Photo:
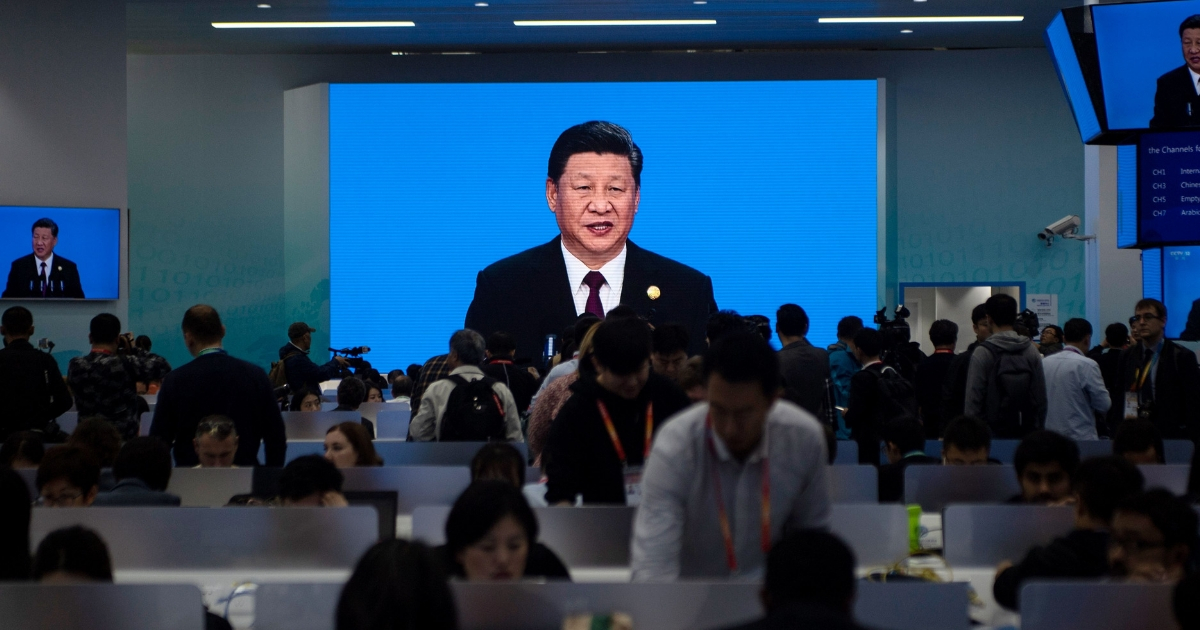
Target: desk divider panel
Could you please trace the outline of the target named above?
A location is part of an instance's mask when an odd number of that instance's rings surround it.
[[[941,583],[902,582],[898,583],[878,583],[859,581],[858,586],[855,613],[856,621],[868,627],[895,630],[966,630],[970,627],[968,586],[967,582]]]
[[[221,507],[227,504],[232,496],[252,493],[255,468],[174,468],[166,492],[181,496],[183,507]]]
[[[878,469],[870,465],[846,465],[834,464],[830,469],[831,500],[835,503],[878,503]]]
[[[837,452],[835,456],[834,464],[839,465],[844,465],[858,464],[858,446],[857,442],[846,440],[837,440]]]
[[[65,433],[70,434],[74,431],[78,424],[79,415],[78,411],[67,411],[58,417],[56,421],[59,426]]]
[[[1001,503],[1020,493],[1020,486],[1012,465],[996,466],[910,466],[905,469],[905,504],[920,504],[924,512],[936,512],[953,503]]]
[[[376,438],[381,439],[389,439],[406,440],[410,419],[410,411],[407,403],[387,404],[385,409],[379,411],[374,419],[376,431]]]
[[[1187,494],[1190,465],[1178,465],[1166,464],[1164,465],[1142,465],[1138,466],[1144,477],[1146,489],[1159,488],[1164,488],[1177,495]]]
[[[481,442],[408,442],[402,439],[376,439],[373,443],[377,453],[387,466],[469,466],[471,459],[485,443]],[[290,461],[304,455],[324,453],[324,435],[318,440],[289,439],[286,460]],[[520,452],[524,458],[528,459],[528,448],[526,442],[509,443]],[[264,455],[264,450],[260,447],[259,456],[261,462]]]
[[[50,585],[6,583],[0,586],[0,618],[4,627],[25,630],[58,630],[76,628],[95,630],[161,629],[168,630],[202,630],[206,627],[201,591],[193,585],[153,585],[95,584]]]
[[[909,530],[907,509],[902,504],[833,504],[832,508],[830,530],[845,541],[853,550],[859,567],[872,567],[894,563],[909,554]]]
[[[282,412],[288,440],[324,440],[326,432],[332,427],[343,422],[361,422],[362,415],[356,411],[342,411],[296,412]]]
[[[1180,440],[1172,439],[1170,440],[1164,440],[1164,455],[1166,464],[1190,464],[1192,460],[1195,446],[1191,440]]]
[[[1076,442],[1080,452],[1081,461],[1085,459],[1096,457],[1105,457],[1113,455],[1112,440],[1082,440]]]
[[[470,472],[466,466],[387,466],[383,467],[361,467],[341,469],[344,478],[343,489],[349,491],[390,491],[398,493],[397,514],[411,514],[418,506],[431,505],[451,505],[470,484]]]
[[[378,520],[374,508],[353,506],[345,508],[285,508],[241,507],[221,508],[143,507],[34,508],[30,535],[31,547],[35,548],[49,532],[70,526],[81,525],[95,531],[108,545],[114,568],[120,570],[169,570],[173,571],[246,569],[263,570],[351,569],[363,552],[378,540]]]
[[[36,501],[40,495],[36,483],[36,479],[37,469],[15,469],[15,470],[25,483],[29,491],[31,500]]]
[[[1054,507],[1031,505],[950,505],[945,508],[943,515],[944,556],[950,568],[993,567],[1005,560],[1019,562],[1032,547],[1046,544],[1055,538],[1066,535],[1074,528],[1074,509],[1070,507]]]
[[[1173,585],[1162,584],[1111,583],[1075,581],[1037,581],[1025,583],[1020,592],[1022,630],[1124,630],[1136,628],[1171,629],[1177,627],[1172,610]]]

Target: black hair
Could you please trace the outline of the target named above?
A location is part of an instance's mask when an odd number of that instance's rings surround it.
[[[216,414],[203,417],[197,425],[196,432],[194,437],[199,438],[205,436],[211,436],[220,441],[237,436],[236,425],[232,419],[223,415]]]
[[[0,468],[10,468],[18,456],[32,463],[37,464],[41,462],[45,452],[44,441],[41,433],[32,431],[18,431],[9,435],[0,447]]]
[[[774,398],[781,385],[781,373],[777,354],[761,336],[747,332],[729,334],[713,345],[704,357],[703,373],[706,383],[714,373],[720,375],[723,380],[730,383],[743,383],[758,382],[766,398]]]
[[[1124,324],[1119,322],[1108,325],[1105,330],[1105,338],[1111,348],[1119,349],[1125,346],[1129,340],[1129,328]]]
[[[421,364],[414,363],[409,365],[408,365],[405,371],[405,375],[407,376],[415,382],[419,378],[422,367]]]
[[[1011,326],[1016,322],[1018,311],[1018,306],[1016,300],[1011,296],[1004,294],[998,294],[989,297],[985,304],[986,313],[991,319],[994,324],[998,326]]]
[[[341,380],[337,388],[337,400],[338,406],[351,409],[357,409],[367,399],[367,385],[362,379],[355,376],[347,376]]]
[[[624,304],[619,304],[607,312],[605,320],[627,319],[640,319],[638,312],[631,306]],[[577,343],[581,342],[582,338],[576,338]]]
[[[115,315],[108,313],[101,313],[93,318],[90,323],[90,335],[93,343],[104,344],[115,343],[120,335],[121,324],[119,319]]]
[[[957,343],[958,333],[958,325],[950,320],[943,319],[934,321],[929,330],[930,341],[935,347],[940,346],[952,346]]]
[[[803,337],[807,335],[810,327],[810,320],[803,308],[798,305],[789,303],[781,306],[776,312],[776,328],[779,333],[792,337]]]
[[[14,306],[5,310],[0,321],[0,325],[2,325],[10,336],[20,336],[28,334],[33,325],[33,317],[31,312],[27,308],[19,306]]]
[[[458,626],[456,605],[443,568],[431,549],[420,543],[401,540],[386,540],[371,547],[359,560],[352,574],[342,590],[336,609],[336,630],[456,630]]]
[[[321,399],[321,392],[306,388],[299,388],[293,394],[289,406],[289,411],[300,411],[303,402],[306,397],[310,395],[314,395]]]
[[[400,374],[393,380],[391,388],[391,394],[393,398],[404,396],[411,396],[414,386],[413,380],[405,374]]]
[[[905,415],[886,422],[881,428],[881,438],[885,444],[890,443],[895,445],[902,454],[917,451],[924,452],[925,442],[925,435],[924,428],[920,421],[910,415]]]
[[[986,422],[971,416],[960,416],[953,419],[947,424],[943,436],[943,450],[953,445],[961,451],[974,451],[982,448],[990,451],[992,437],[990,429]]]
[[[856,581],[855,571],[856,561],[853,551],[835,534],[817,530],[802,530],[788,535],[773,546],[767,557],[764,589],[767,594],[770,608],[775,609],[791,603],[811,603],[839,612],[848,612],[855,593]]]
[[[496,357],[507,357],[513,355],[516,349],[516,342],[514,337],[508,332],[498,331],[491,334],[486,341],[486,350]]]
[[[1106,523],[1110,522],[1117,505],[1125,499],[1142,491],[1144,483],[1144,477],[1138,468],[1120,457],[1108,456],[1087,459],[1079,465],[1072,479],[1073,491],[1079,496],[1079,500],[1089,515]]]
[[[1167,308],[1164,303],[1156,299],[1150,298],[1145,298],[1138,301],[1135,306],[1135,311],[1149,308],[1154,309],[1158,317],[1165,320],[1167,317]]]
[[[750,327],[742,316],[733,310],[722,310],[710,315],[706,325],[706,335],[709,345],[712,345],[725,336],[730,334],[748,331]]]
[[[749,315],[744,318],[749,329],[757,333],[769,342],[775,336],[770,324],[770,319],[764,315]]]
[[[108,468],[112,466],[121,447],[122,436],[113,423],[100,416],[92,416],[79,419],[77,426],[68,439],[67,444],[84,448],[92,453],[101,468]]]
[[[1155,528],[1163,535],[1165,547],[1169,548],[1176,545],[1183,544],[1195,550],[1198,524],[1198,515],[1185,500],[1164,489],[1157,488],[1127,497],[1116,506],[1116,511],[1129,512],[1142,515],[1150,519]]]
[[[972,324],[976,325],[985,320],[987,316],[987,309],[986,304],[980,304],[973,308],[971,316]]]
[[[521,490],[507,482],[495,480],[474,481],[456,500],[445,522],[445,537],[447,550],[452,558],[466,548],[484,538],[495,525],[506,516],[512,516],[524,529],[528,543],[531,547],[537,540],[539,530],[536,518]]]
[[[344,477],[334,464],[319,455],[314,454],[299,457],[291,461],[283,468],[279,481],[279,495],[282,500],[299,501],[314,494],[321,494],[332,491],[341,492]]]
[[[634,373],[641,369],[651,357],[651,334],[647,323],[634,319],[604,320],[595,332],[593,338],[593,351],[597,362],[613,373],[619,375],[626,375]]]
[[[224,329],[218,312],[212,306],[200,304],[189,308],[185,313],[181,327],[183,331],[192,335],[199,343],[211,343],[219,341],[224,337]]]
[[[1058,433],[1047,430],[1037,430],[1027,435],[1019,444],[1014,455],[1014,466],[1019,479],[1026,468],[1031,463],[1044,464],[1056,462],[1060,464],[1068,476],[1072,476],[1079,464],[1080,458],[1079,448],[1074,441]]]
[[[50,532],[39,544],[33,561],[32,578],[39,581],[47,575],[59,571],[82,575],[93,580],[103,582],[113,582],[112,564],[107,545],[97,533],[89,529],[77,525]]]
[[[28,488],[22,477],[14,471],[0,468],[0,581],[21,580],[28,579],[30,566],[29,539],[31,512],[31,499]]]
[[[867,357],[876,357],[880,356],[883,350],[883,339],[879,331],[873,328],[865,327],[856,333],[853,339],[854,346],[862,352]]]
[[[839,339],[852,339],[857,332],[863,328],[864,324],[862,319],[857,316],[846,316],[839,321],[836,334]]]
[[[1200,29],[1200,15],[1191,15],[1183,20],[1179,28],[1179,32],[1180,38],[1182,38],[1185,30],[1192,29]]]
[[[59,228],[56,222],[49,218],[41,218],[35,221],[31,229],[31,232],[39,228],[47,228],[51,230],[52,236],[56,238],[59,234]]]
[[[471,481],[509,479],[516,481],[518,489],[522,489],[526,481],[526,463],[525,458],[517,449],[507,442],[489,442],[480,448],[470,461]]]
[[[151,351],[152,347],[152,339],[146,335],[138,335],[134,341],[134,346],[147,352]]]
[[[690,341],[687,327],[677,323],[666,323],[655,328],[652,333],[652,344],[653,352],[662,355],[671,355],[680,352],[687,352]]]
[[[455,332],[449,340],[449,350],[456,355],[461,364],[477,366],[482,363],[485,357],[486,343],[481,334],[473,330],[463,329]]]
[[[635,184],[640,188],[640,178],[643,166],[643,156],[641,150],[633,140],[629,131],[613,123],[601,121],[590,121],[569,128],[560,135],[552,147],[548,163],[548,177],[557,184],[565,171],[568,162],[571,156],[585,153],[610,154],[628,157]]]
[[[170,480],[173,462],[169,448],[158,437],[140,436],[128,441],[122,446],[113,466],[113,474],[116,480],[131,478],[141,479],[151,490],[165,491]]]
[[[1093,334],[1093,327],[1087,320],[1080,318],[1072,318],[1066,322],[1060,332],[1061,334],[1060,341],[1072,343],[1077,343],[1082,341],[1087,337]]]
[[[98,486],[100,473],[100,465],[91,451],[77,446],[66,445],[52,448],[47,451],[37,471],[36,486],[40,491],[46,484],[57,479],[66,478],[71,484],[85,493]]]
[[[1121,422],[1118,426],[1113,439],[1113,451],[1115,455],[1143,452],[1151,448],[1155,449],[1159,463],[1165,463],[1165,458],[1163,438],[1157,427],[1152,421],[1144,419],[1128,419]]]
[[[584,313],[577,318],[571,330],[571,334],[570,339],[560,339],[560,347],[564,348],[569,343],[573,343],[576,349],[582,342],[587,333],[591,330],[593,326],[598,324],[603,320],[590,313]]]

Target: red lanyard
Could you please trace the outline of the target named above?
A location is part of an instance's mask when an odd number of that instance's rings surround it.
[[[719,524],[725,547],[728,567],[735,573],[738,569],[736,552],[730,522],[723,497],[719,468],[719,460],[713,438],[711,415],[706,418],[706,443],[713,460],[713,469],[714,491],[718,512]],[[762,460],[761,537],[761,548],[764,553],[769,553],[771,544],[770,491],[769,458],[765,455]],[[766,428],[764,428],[764,441]]]
[[[597,400],[597,406],[604,422],[606,428],[615,450],[623,466],[627,461],[626,454],[622,446],[618,433],[605,404],[601,400]],[[651,450],[654,424],[653,415],[653,404],[652,402],[647,405],[645,427],[645,446],[643,462],[648,458]]]
[[[102,349],[92,348],[90,352],[101,354],[113,356],[113,352],[106,349]]]

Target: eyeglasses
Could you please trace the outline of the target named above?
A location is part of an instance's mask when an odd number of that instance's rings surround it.
[[[1148,322],[1156,320],[1161,319],[1160,317],[1154,314],[1146,313],[1144,314],[1131,316],[1129,319],[1129,323],[1132,324],[1142,321]]]
[[[83,496],[82,493],[65,493],[65,494],[54,496],[43,496],[39,499],[39,503],[44,506],[50,507],[65,506],[69,506],[74,504]]]
[[[1109,548],[1120,548],[1127,554],[1135,554],[1151,550],[1166,547],[1165,543],[1155,543],[1133,538],[1120,538],[1112,537],[1109,542]]]

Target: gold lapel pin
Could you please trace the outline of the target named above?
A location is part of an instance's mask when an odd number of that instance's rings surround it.
[[[657,300],[661,295],[661,291],[658,286],[651,285],[647,290],[647,296],[652,300]]]
[[[62,267],[60,266],[58,266],[57,269],[58,271],[62,271]]]

